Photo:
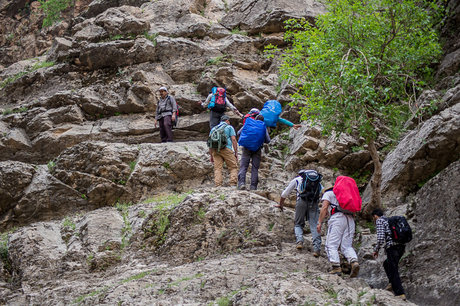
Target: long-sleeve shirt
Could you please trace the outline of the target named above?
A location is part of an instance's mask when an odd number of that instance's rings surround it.
[[[302,182],[302,177],[300,176],[298,176],[292,180],[291,181],[282,193],[281,196],[283,198],[288,198],[289,194],[293,191],[292,190],[296,189],[297,195],[298,198],[301,193],[301,190],[299,190],[300,186]],[[323,187],[321,184],[320,189],[320,193]]]
[[[290,127],[292,127],[294,124],[288,120],[284,119],[279,117],[277,122],[282,123]]]
[[[156,120],[158,120],[166,116],[171,115],[177,111],[177,104],[175,98],[172,96],[168,95],[163,99],[161,98],[159,99],[156,111]]]
[[[378,252],[383,245],[386,249],[391,246],[395,245],[395,244],[391,236],[391,233],[388,221],[388,218],[384,216],[379,217],[376,222],[377,243],[374,249],[375,252]]]
[[[211,92],[207,97],[205,101],[201,103],[202,107],[207,107],[213,95]],[[237,110],[235,106],[229,101],[227,97],[225,97],[226,107],[228,107],[233,110]]]

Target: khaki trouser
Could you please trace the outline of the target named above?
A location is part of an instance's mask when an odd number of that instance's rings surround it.
[[[226,147],[227,148],[221,149],[218,153],[217,149],[211,149],[211,153],[213,157],[214,163],[214,178],[216,187],[221,186],[223,182],[223,178],[222,171],[224,162],[225,162],[230,172],[230,186],[236,186],[237,182],[238,167],[237,162],[236,156],[232,150]]]

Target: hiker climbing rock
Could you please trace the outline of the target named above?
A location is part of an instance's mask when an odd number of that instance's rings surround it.
[[[225,162],[230,173],[230,186],[236,186],[237,182],[238,164],[237,152],[238,147],[236,139],[236,134],[234,129],[230,124],[230,119],[227,115],[223,115],[221,119],[221,123],[211,129],[208,139],[208,144],[211,162],[214,164],[214,174],[215,186],[222,186],[223,182],[223,178],[222,171],[224,162]]]
[[[242,128],[238,131],[237,135],[239,136],[238,144],[242,147],[242,154],[240,164],[240,169],[238,175],[238,189],[246,189],[246,175],[250,161],[252,161],[250,186],[250,190],[257,190],[258,182],[258,172],[261,162],[263,143],[270,143],[270,137],[264,122],[264,119],[262,115],[257,115],[254,120],[252,117],[247,117]]]
[[[199,102],[202,107],[207,107],[210,111],[210,127],[211,129],[217,125],[222,121],[222,117],[228,107],[237,115],[240,117],[244,117],[233,104],[228,100],[227,95],[226,89],[221,87],[213,86],[211,92],[208,96],[204,102]]]
[[[291,122],[290,121],[279,117],[282,111],[282,107],[280,103],[276,100],[269,100],[267,101],[266,101],[261,111],[260,110],[260,114],[264,116],[264,121],[266,125],[268,128],[272,127],[276,127],[278,122],[286,125],[295,129],[301,128],[301,124],[295,124]]]
[[[339,176],[336,180],[333,188],[326,189],[321,200],[322,206],[317,226],[317,232],[321,234],[321,229],[322,223],[329,212],[330,218],[328,222],[328,228],[325,248],[328,258],[332,265],[332,269],[329,273],[338,275],[342,274],[338,249],[340,248],[342,253],[351,265],[351,270],[350,277],[356,277],[359,272],[359,265],[356,253],[352,246],[353,238],[355,231],[355,225],[353,213],[360,210],[362,203],[356,183],[351,177]]]
[[[159,124],[161,142],[173,142],[173,134],[172,130],[173,124],[177,119],[176,115],[177,111],[177,105],[176,101],[174,97],[168,94],[168,91],[166,87],[160,87],[159,91],[160,93],[160,98],[157,105],[155,121],[155,127],[157,127],[158,122]]]
[[[394,240],[392,233],[392,229],[390,229],[389,219],[386,217],[381,209],[374,209],[371,214],[376,225],[377,242],[373,254],[374,258],[378,258],[379,250],[383,245],[387,256],[386,260],[383,263],[384,270],[390,282],[386,289],[392,290],[396,296],[404,300],[406,300],[405,292],[401,281],[398,266],[399,262],[405,251],[405,247],[404,243],[399,243]],[[412,233],[406,221],[402,224],[406,224],[407,232]]]
[[[323,176],[314,170],[300,170],[297,177],[293,179],[282,193],[279,205],[274,206],[283,210],[285,200],[295,187],[297,194],[295,213],[295,222],[294,231],[296,239],[296,249],[303,249],[303,230],[306,218],[307,218],[310,226],[310,230],[312,235],[313,253],[314,257],[319,257],[321,246],[321,237],[320,233],[316,231],[316,224],[318,223],[319,211],[318,203],[320,194],[322,188],[321,181]]]

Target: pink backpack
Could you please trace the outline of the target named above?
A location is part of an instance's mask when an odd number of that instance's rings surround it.
[[[361,211],[362,206],[362,202],[357,185],[354,179],[350,177],[344,176],[339,176],[336,180],[333,189],[335,195],[340,206],[340,211],[348,214]]]

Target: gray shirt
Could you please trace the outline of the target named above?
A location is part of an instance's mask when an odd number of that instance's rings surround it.
[[[156,119],[158,120],[166,116],[171,115],[177,111],[177,104],[175,98],[172,96],[168,95],[163,99],[161,98],[159,99],[156,111]]]

